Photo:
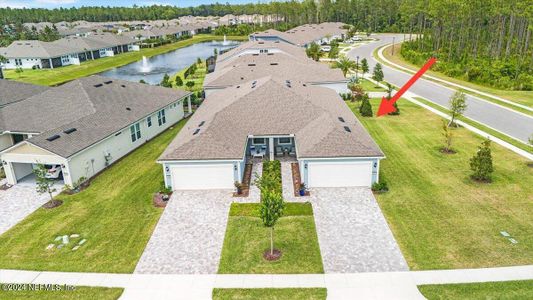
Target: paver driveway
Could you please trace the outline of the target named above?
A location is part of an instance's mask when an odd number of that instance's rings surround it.
[[[400,271],[408,270],[407,264],[371,191],[367,188],[313,188],[309,200],[313,203],[314,214],[322,257],[326,273],[346,273],[369,272]]]
[[[32,213],[49,200],[48,194],[40,195],[36,192],[36,187],[34,182],[30,180],[27,182],[21,182],[6,190],[0,190],[0,235],[7,231]],[[54,194],[60,193],[62,185],[58,184],[53,187],[57,190]],[[0,186],[8,182],[4,179],[0,181]]]

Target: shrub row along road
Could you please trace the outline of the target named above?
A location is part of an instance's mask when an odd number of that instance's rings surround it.
[[[519,140],[527,143],[528,139],[533,133],[533,118],[470,95],[467,95],[467,101],[468,107],[464,115],[467,117],[484,124]],[[411,87],[410,91],[435,103],[447,107],[450,98],[455,91],[435,82],[421,78]],[[394,36],[396,42],[403,40],[404,34],[377,34],[378,41],[357,47],[349,52],[348,56],[354,60],[359,56],[359,61],[364,58],[368,60],[371,73],[377,61],[372,56],[374,50],[392,42]],[[387,66],[383,64],[384,79],[388,82],[399,87],[403,86],[412,76],[411,75]]]

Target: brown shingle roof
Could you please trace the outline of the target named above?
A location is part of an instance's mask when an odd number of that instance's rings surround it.
[[[381,151],[339,96],[332,90],[326,88],[306,85],[300,82],[294,82],[288,87],[285,80],[274,77],[266,77],[257,80],[255,85],[249,82],[219,91],[209,96],[161,156],[159,160],[200,160],[243,159],[248,135],[285,135],[294,134],[298,156],[302,158],[321,157],[363,157],[384,156]],[[344,126],[348,126],[352,132],[345,131]],[[197,134],[193,134],[197,129],[201,129]],[[341,116],[345,122],[338,121]],[[199,128],[201,121],[205,123]]]
[[[4,79],[0,79],[0,107],[16,102],[20,101],[42,92],[48,89],[48,87],[18,82]]]

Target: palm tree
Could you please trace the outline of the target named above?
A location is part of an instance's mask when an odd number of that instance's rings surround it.
[[[336,61],[335,66],[335,67],[341,69],[341,70],[343,73],[343,74],[345,78],[347,74],[350,70],[355,69],[356,66],[354,61],[351,60],[345,56],[342,56]]]

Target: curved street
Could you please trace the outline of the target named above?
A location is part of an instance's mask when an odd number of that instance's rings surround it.
[[[523,114],[467,94],[467,102],[468,106],[464,115],[469,118],[526,143],[533,132],[533,117]],[[448,103],[455,90],[449,88],[429,80],[421,78],[411,87],[409,91],[442,106],[448,107]],[[348,52],[348,57],[354,60],[359,56],[359,62],[363,58],[367,58],[371,73],[377,61],[373,56],[374,50],[384,45],[392,43],[393,36],[396,42],[401,42],[404,38],[404,34],[377,34],[378,41],[360,46]],[[401,87],[413,76],[383,64],[383,69],[385,81],[400,87]]]

